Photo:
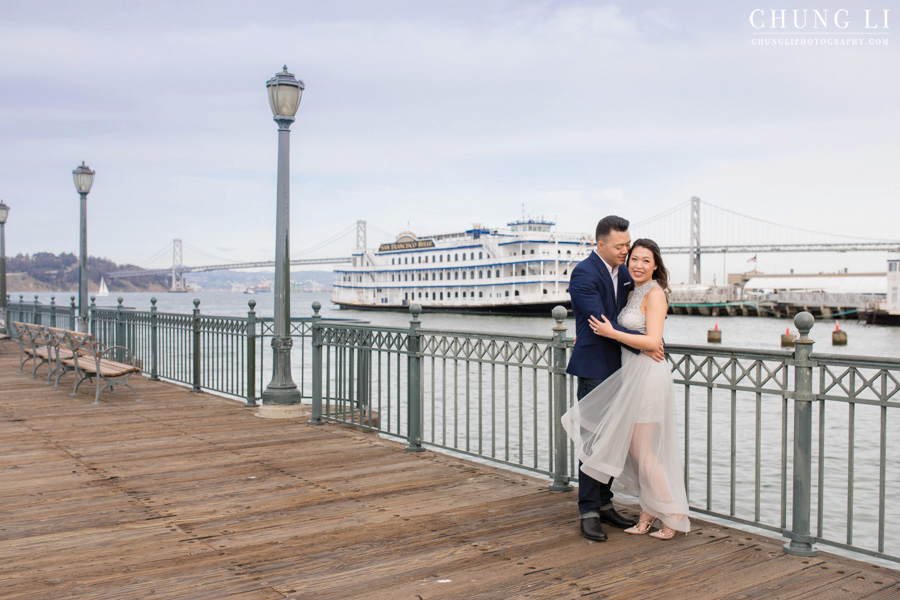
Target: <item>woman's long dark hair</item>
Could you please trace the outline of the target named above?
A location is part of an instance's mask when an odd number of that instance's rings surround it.
[[[664,265],[659,247],[654,241],[646,238],[640,238],[633,242],[626,261],[626,265],[630,264],[631,255],[635,248],[642,247],[650,250],[653,256],[656,267],[652,275],[652,279],[656,281],[666,294],[667,298],[670,291],[668,282],[669,278],[669,273]]]

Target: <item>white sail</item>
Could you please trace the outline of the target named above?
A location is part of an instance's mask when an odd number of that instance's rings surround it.
[[[109,295],[109,291],[104,279],[101,276],[101,280],[99,290],[96,295],[98,297],[104,297]]]

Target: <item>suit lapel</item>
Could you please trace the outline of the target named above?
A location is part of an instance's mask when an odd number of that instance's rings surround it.
[[[627,270],[624,266],[620,266],[618,276],[619,285],[617,303],[617,308],[620,312],[627,302],[628,295],[633,289],[633,282]]]
[[[612,278],[606,265],[602,259],[593,251],[590,256],[592,264],[595,266],[601,279],[605,284],[601,289],[601,293],[604,289],[607,294],[606,298],[601,298],[605,307],[616,307],[615,315],[606,315],[611,321],[615,322],[619,311],[618,303],[615,294]]]

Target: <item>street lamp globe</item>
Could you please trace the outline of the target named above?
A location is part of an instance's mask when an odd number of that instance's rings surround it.
[[[82,164],[73,171],[74,182],[77,190],[80,194],[88,194],[91,189],[95,172],[85,165],[84,160]]]
[[[293,119],[299,107],[303,90],[305,89],[304,83],[287,71],[287,66],[285,65],[282,72],[277,74],[267,81],[268,95],[271,109],[276,120],[280,118],[288,118]]]
[[[5,204],[1,199],[0,201],[0,225],[4,224],[7,220],[9,211],[9,206]]]

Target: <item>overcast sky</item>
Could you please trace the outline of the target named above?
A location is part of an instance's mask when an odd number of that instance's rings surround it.
[[[830,2],[798,0],[657,2],[525,1],[264,1],[0,1],[0,196],[10,207],[6,254],[78,251],[78,199],[70,172],[83,161],[98,173],[89,198],[89,253],[123,263],[164,267],[171,262],[171,239],[184,239],[186,265],[274,259],[277,130],[267,103],[265,81],[286,66],[307,85],[291,135],[292,255],[346,233],[308,256],[346,256],[355,244],[355,221],[367,220],[370,246],[406,228],[422,235],[460,230],[477,222],[493,228],[525,214],[554,219],[562,231],[591,232],[598,218],[614,212],[639,223],[698,196],[705,202],[762,219],[813,230],[884,239],[900,239],[900,76],[900,11],[895,0]],[[884,271],[884,254],[759,256],[759,268],[768,272],[837,270]],[[861,39],[863,45],[757,45],[777,31],[790,39]],[[829,10],[827,27],[795,29],[790,10]],[[722,257],[704,259],[704,281],[723,274]],[[772,9],[788,9],[786,30],[772,29]],[[677,281],[686,277],[686,258],[672,261]],[[733,256],[726,270],[745,270],[747,256]],[[703,239],[711,241],[717,223],[707,220]]]

